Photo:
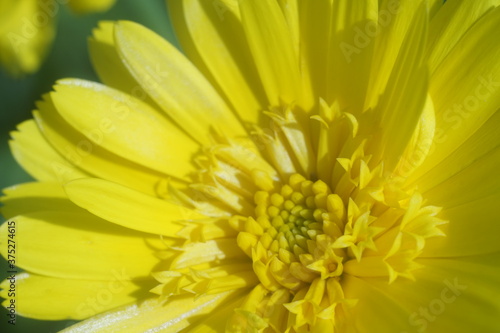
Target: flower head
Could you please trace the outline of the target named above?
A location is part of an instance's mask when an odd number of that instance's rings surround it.
[[[41,319],[91,318],[73,327],[67,332],[334,332],[467,331],[479,327],[486,332],[498,330],[498,214],[496,207],[500,187],[495,172],[498,156],[500,45],[491,40],[500,27],[500,10],[489,2],[433,1],[208,1],[169,1],[172,18],[185,54],[146,28],[130,22],[102,23],[90,41],[91,58],[104,84],[75,79],[62,80],[40,102],[32,120],[22,123],[13,135],[12,150],[21,165],[38,180],[5,190],[3,214],[11,220],[2,226],[2,244],[7,242],[9,223],[15,224],[23,253],[18,262],[27,272],[18,280],[26,299],[57,302],[57,306],[40,308],[36,303],[19,303],[20,313]]]
[[[55,29],[56,17],[62,4],[67,4],[76,13],[86,13],[106,10],[114,4],[115,0],[106,0],[102,1],[90,0],[27,0],[23,1],[11,0],[3,0],[0,4],[0,64],[11,74],[15,76],[19,76],[37,71],[46,55],[53,40],[55,35]]]

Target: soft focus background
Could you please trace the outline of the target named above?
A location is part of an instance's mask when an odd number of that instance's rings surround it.
[[[83,16],[78,16],[72,13],[64,6],[60,6],[58,18],[58,26],[56,38],[48,57],[38,72],[20,79],[13,79],[7,76],[6,72],[0,68],[0,189],[19,183],[31,181],[31,177],[20,168],[11,156],[8,145],[9,133],[21,122],[31,117],[31,112],[35,106],[35,101],[44,93],[50,91],[53,84],[59,78],[74,77],[92,80],[98,80],[91,66],[87,49],[87,38],[99,20],[113,20],[124,19],[138,22],[155,31],[173,42],[173,35],[169,23],[164,0],[148,0],[144,1],[128,0],[117,0],[117,4],[106,13]],[[56,332],[74,323],[73,321],[61,321],[55,322],[31,320],[18,316],[15,326],[8,324],[7,311],[1,306],[0,313],[0,332]],[[5,260],[0,258],[0,277],[2,281],[7,275],[7,268]],[[4,221],[0,215],[0,222]]]

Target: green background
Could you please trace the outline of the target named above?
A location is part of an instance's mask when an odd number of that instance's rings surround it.
[[[87,47],[87,38],[100,20],[114,20],[123,19],[135,21],[144,25],[170,40],[174,39],[169,23],[164,1],[160,0],[148,0],[144,1],[128,0],[117,0],[117,4],[106,13],[81,16],[73,14],[68,8],[61,6],[57,17],[58,25],[57,35],[51,50],[41,69],[35,74],[19,79],[12,79],[0,68],[0,189],[16,184],[33,180],[30,176],[19,167],[11,156],[8,145],[10,134],[19,123],[31,117],[31,112],[35,106],[35,102],[44,93],[50,91],[52,86],[57,79],[71,77],[98,80],[90,63]],[[8,324],[7,311],[1,306],[0,313],[0,332],[56,332],[74,323],[74,321],[44,321],[32,320],[17,316],[16,326]],[[7,268],[5,260],[0,258],[0,277],[2,281],[7,275]],[[0,217],[0,222],[4,220]]]

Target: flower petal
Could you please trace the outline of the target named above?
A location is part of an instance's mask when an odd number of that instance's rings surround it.
[[[496,140],[497,146],[489,152],[471,161],[471,163],[458,172],[452,175],[448,175],[443,182],[433,187],[429,190],[425,192],[425,197],[433,204],[441,206],[448,209],[480,199],[484,198],[499,191],[500,187],[500,177],[488,177],[488,176],[497,174],[500,163],[500,142]]]
[[[112,274],[117,271],[124,271],[123,279],[127,280],[132,278],[148,276],[154,267],[159,261],[154,254],[155,250],[152,244],[159,242],[159,238],[120,227],[100,219],[77,208],[72,211],[46,211],[29,213],[10,219],[15,222],[17,244],[22,244],[22,250],[17,259],[19,267],[38,274],[63,278],[99,280],[112,280],[116,277]],[[0,227],[1,254],[7,258],[8,228],[8,221]]]
[[[233,237],[227,239],[221,239],[211,240],[204,242],[189,243],[182,248],[180,254],[174,260],[171,265],[171,268],[176,269],[180,269],[204,263],[212,262],[216,260],[231,259],[235,258],[243,261],[249,259],[246,255],[239,247]]]
[[[429,40],[427,54],[426,58],[429,62],[431,73],[435,71],[453,48],[472,26],[487,12],[495,6],[500,5],[500,0],[469,1],[447,0],[435,17],[431,20],[429,28]]]
[[[52,100],[59,114],[72,126],[77,129],[89,140],[94,144],[114,153],[119,156],[163,173],[171,175],[181,179],[188,173],[195,170],[193,163],[191,163],[192,157],[199,148],[198,144],[166,119],[158,112],[147,104],[131,96],[97,83],[75,79],[59,80],[54,88],[56,92],[51,93]]]
[[[42,276],[34,274],[22,273],[16,276],[16,289],[18,293],[16,300],[16,311],[18,315],[44,320],[84,319],[102,312],[127,304],[133,303],[136,299],[140,286],[133,282],[121,279],[120,275],[124,272],[115,271],[116,278],[108,281],[96,281],[76,279],[64,279]],[[2,305],[7,307],[10,302],[9,289],[10,282],[8,278],[0,284],[1,291],[0,296],[6,299]]]
[[[341,109],[353,114],[358,114],[362,112],[367,91],[370,70],[372,63],[374,39],[364,34],[365,38],[359,37],[367,27],[377,25],[378,1],[370,0],[361,2],[345,0],[332,1],[332,9],[330,38],[328,42],[328,67],[324,69],[327,76],[327,92],[326,101],[330,104],[338,99]]]
[[[431,19],[432,20],[436,14],[440,11],[445,2],[446,1],[438,0],[429,0],[429,16]]]
[[[197,68],[221,90],[226,98],[244,121],[258,123],[262,108],[267,106],[268,104],[253,61],[250,54],[241,25],[238,6],[229,1],[222,0],[211,2],[207,2],[196,0],[168,0],[168,6],[171,12],[177,14],[170,16],[184,52]]]
[[[385,281],[373,279],[366,279],[369,283],[389,297],[395,300],[409,312],[406,318],[406,326],[401,331],[434,333],[445,332],[468,332],[472,331],[497,333],[500,329],[498,318],[500,310],[500,293],[498,287],[500,276],[498,265],[500,254],[496,253],[486,256],[469,257],[447,260],[442,258],[419,260],[426,267],[415,272],[416,281],[399,280],[389,286]]]
[[[245,131],[240,122],[210,84],[202,75],[177,49],[162,38],[151,31],[135,23],[122,21],[115,26],[115,40],[120,56],[133,76],[148,93],[179,126],[189,135],[200,143],[205,143],[209,137],[210,129],[215,130],[229,137],[245,135]],[[139,53],[137,48],[139,45],[141,49]]]
[[[345,319],[342,323],[342,327],[344,327],[358,333],[387,332],[400,332],[406,326],[408,314],[406,310],[402,308],[397,299],[389,297],[362,279],[346,274],[342,284],[345,296],[345,298],[358,300],[354,307],[348,310]],[[391,318],[391,320],[380,320],[380,318]],[[386,278],[383,283],[387,284]]]
[[[166,175],[120,157],[94,144],[82,134],[68,124],[57,112],[50,98],[47,94],[43,102],[38,103],[39,112],[35,111],[34,116],[42,133],[47,141],[67,160],[73,165],[84,170],[90,174],[96,176],[123,184],[146,193],[156,196],[159,190],[158,185],[168,179]]]
[[[356,41],[358,46],[363,46],[368,47],[367,43],[374,43],[373,58],[369,71],[369,85],[367,91],[367,99],[365,103],[365,110],[376,106],[380,96],[386,88],[388,81],[396,63],[397,58],[407,34],[417,13],[420,6],[422,6],[423,0],[409,1],[401,1],[385,0],[379,2],[377,26],[373,24],[369,25],[370,21],[360,28]],[[360,52],[366,51],[361,48]]]
[[[436,112],[436,133],[434,139],[432,153],[412,177],[414,180],[424,176],[429,171],[468,140],[492,115],[496,113],[500,104],[500,64],[498,60],[500,56],[500,45],[493,36],[500,30],[500,6],[482,16],[481,20],[471,27],[434,73],[431,79],[430,92]]]
[[[89,174],[77,168],[62,157],[45,139],[40,132],[33,120],[28,120],[18,125],[17,132],[11,132],[12,139],[9,143],[13,155],[17,162],[34,178],[41,181],[57,181],[62,182],[83,177],[89,176]]]
[[[114,22],[100,21],[98,28],[93,29],[93,34],[88,41],[89,52],[93,67],[97,73],[101,82],[108,86],[122,91],[152,105],[157,108],[156,105],[129,72],[119,57],[114,38]]]
[[[332,65],[330,62],[329,52],[325,52],[325,41],[330,40],[330,30],[332,7],[332,1],[328,0],[318,0],[316,1],[299,1],[299,11],[298,11],[300,22],[299,26],[300,36],[300,53],[301,61],[306,64],[301,67],[304,81],[309,81],[308,83],[313,91],[314,97],[314,101],[318,102],[320,98],[326,98],[327,94],[327,87],[328,73],[325,69]]]
[[[71,201],[95,215],[114,223],[135,230],[173,237],[177,237],[177,233],[182,230],[184,226],[173,221],[203,218],[204,216],[194,211],[139,192],[121,185],[97,178],[87,179],[73,181],[65,185],[65,189]]]
[[[426,241],[426,245],[422,254],[425,257],[455,257],[500,251],[500,244],[497,237],[500,233],[500,213],[498,209],[498,202],[500,202],[500,193],[497,185],[497,191],[495,194],[451,208],[443,210],[440,214],[442,218],[447,219],[449,223],[440,227],[447,237],[431,238]]]
[[[283,103],[290,104],[295,103],[302,104],[299,67],[297,51],[293,45],[293,39],[283,13],[277,1],[258,1],[240,0],[239,2],[242,24],[263,85],[272,106],[279,106]]]
[[[497,165],[493,156],[500,145],[500,131],[498,131],[500,124],[500,112],[496,112],[493,116],[488,119],[471,137],[453,152],[423,175],[417,168],[417,174],[408,179],[410,186],[414,186],[418,184],[419,191],[426,192],[428,191],[436,193],[439,189],[443,189],[447,186],[451,186],[446,193],[441,192],[442,197],[433,196],[439,200],[463,200],[463,202],[476,199],[482,195],[487,195],[484,190],[491,187],[493,182],[477,182],[487,173],[479,174],[472,170],[482,164],[484,173],[488,171],[483,168],[489,166],[485,164],[489,159],[490,163],[489,167],[491,171]],[[467,189],[462,186],[461,196],[456,196],[451,189],[451,187],[463,185],[463,181],[467,181],[471,172],[475,173],[478,178],[473,179],[469,179],[477,183]],[[459,183],[455,184],[450,183],[454,181]]]
[[[20,215],[32,212],[52,210],[73,210],[77,207],[68,199],[61,184],[49,182],[31,182],[17,185],[4,189],[5,196],[0,198],[0,202],[4,204],[0,209],[3,216],[7,219]]]
[[[432,108],[432,104],[428,99],[427,95],[428,75],[423,56],[426,42],[428,14],[426,8],[423,3],[416,12],[411,25],[405,37],[385,90],[376,109],[381,116],[382,139],[379,144],[383,152],[384,167],[391,171],[396,167],[416,128],[424,108]]]
[[[238,308],[242,301],[242,297],[237,299],[231,303],[226,304],[222,309],[222,307],[218,309],[207,318],[204,320],[198,323],[190,325],[186,333],[213,333],[224,332],[233,333],[227,330],[227,323],[228,319],[234,314],[234,310]]]
[[[212,312],[216,312],[217,307],[240,297],[240,293],[236,292],[227,292],[219,294],[198,297],[192,296],[188,296],[172,297],[165,303],[155,299],[150,299],[135,305],[121,308],[117,310],[93,317],[85,321],[70,327],[60,333],[92,333],[121,332],[125,333],[148,332],[155,332],[170,333],[179,332],[188,327]]]

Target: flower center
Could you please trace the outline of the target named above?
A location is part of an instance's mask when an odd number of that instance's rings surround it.
[[[344,227],[345,209],[342,201],[338,195],[332,194],[330,188],[321,180],[314,182],[307,180],[299,174],[294,174],[290,178],[288,183],[282,186],[280,190],[272,192],[262,191],[257,191],[254,198],[255,206],[255,215],[246,218],[243,223],[245,231],[239,233],[237,240],[240,247],[252,258],[254,270],[263,285],[269,290],[273,291],[284,287],[290,290],[297,291],[317,278],[326,279],[341,276],[343,269],[342,261],[347,252],[335,240],[342,236],[342,231]]]
[[[335,105],[329,107],[323,104],[319,114],[309,118],[289,110],[266,112],[272,122],[266,127],[254,126],[254,139],[214,137],[214,143],[206,147],[196,161],[200,168],[193,183],[183,192],[171,193],[178,201],[207,216],[207,220],[186,220],[179,236],[187,241],[169,261],[169,270],[154,275],[162,283],[154,291],[166,296],[188,292],[201,295],[251,287],[252,291],[242,302],[228,325],[257,331],[270,325],[277,331],[286,331],[283,318],[288,317],[296,331],[305,325],[314,326],[320,320],[333,322],[337,313],[347,313],[357,300],[349,298],[344,289],[350,278],[386,278],[390,284],[400,277],[412,279],[414,270],[420,267],[416,259],[422,254],[427,238],[444,235],[439,226],[446,222],[437,217],[441,208],[427,205],[417,189],[407,187],[394,167],[386,171],[384,161],[370,140],[378,136],[366,130],[354,115],[341,112]],[[361,114],[360,118],[369,123],[369,114]],[[403,156],[412,157],[414,152],[410,149]],[[313,130],[318,130],[318,136],[310,136]]]

